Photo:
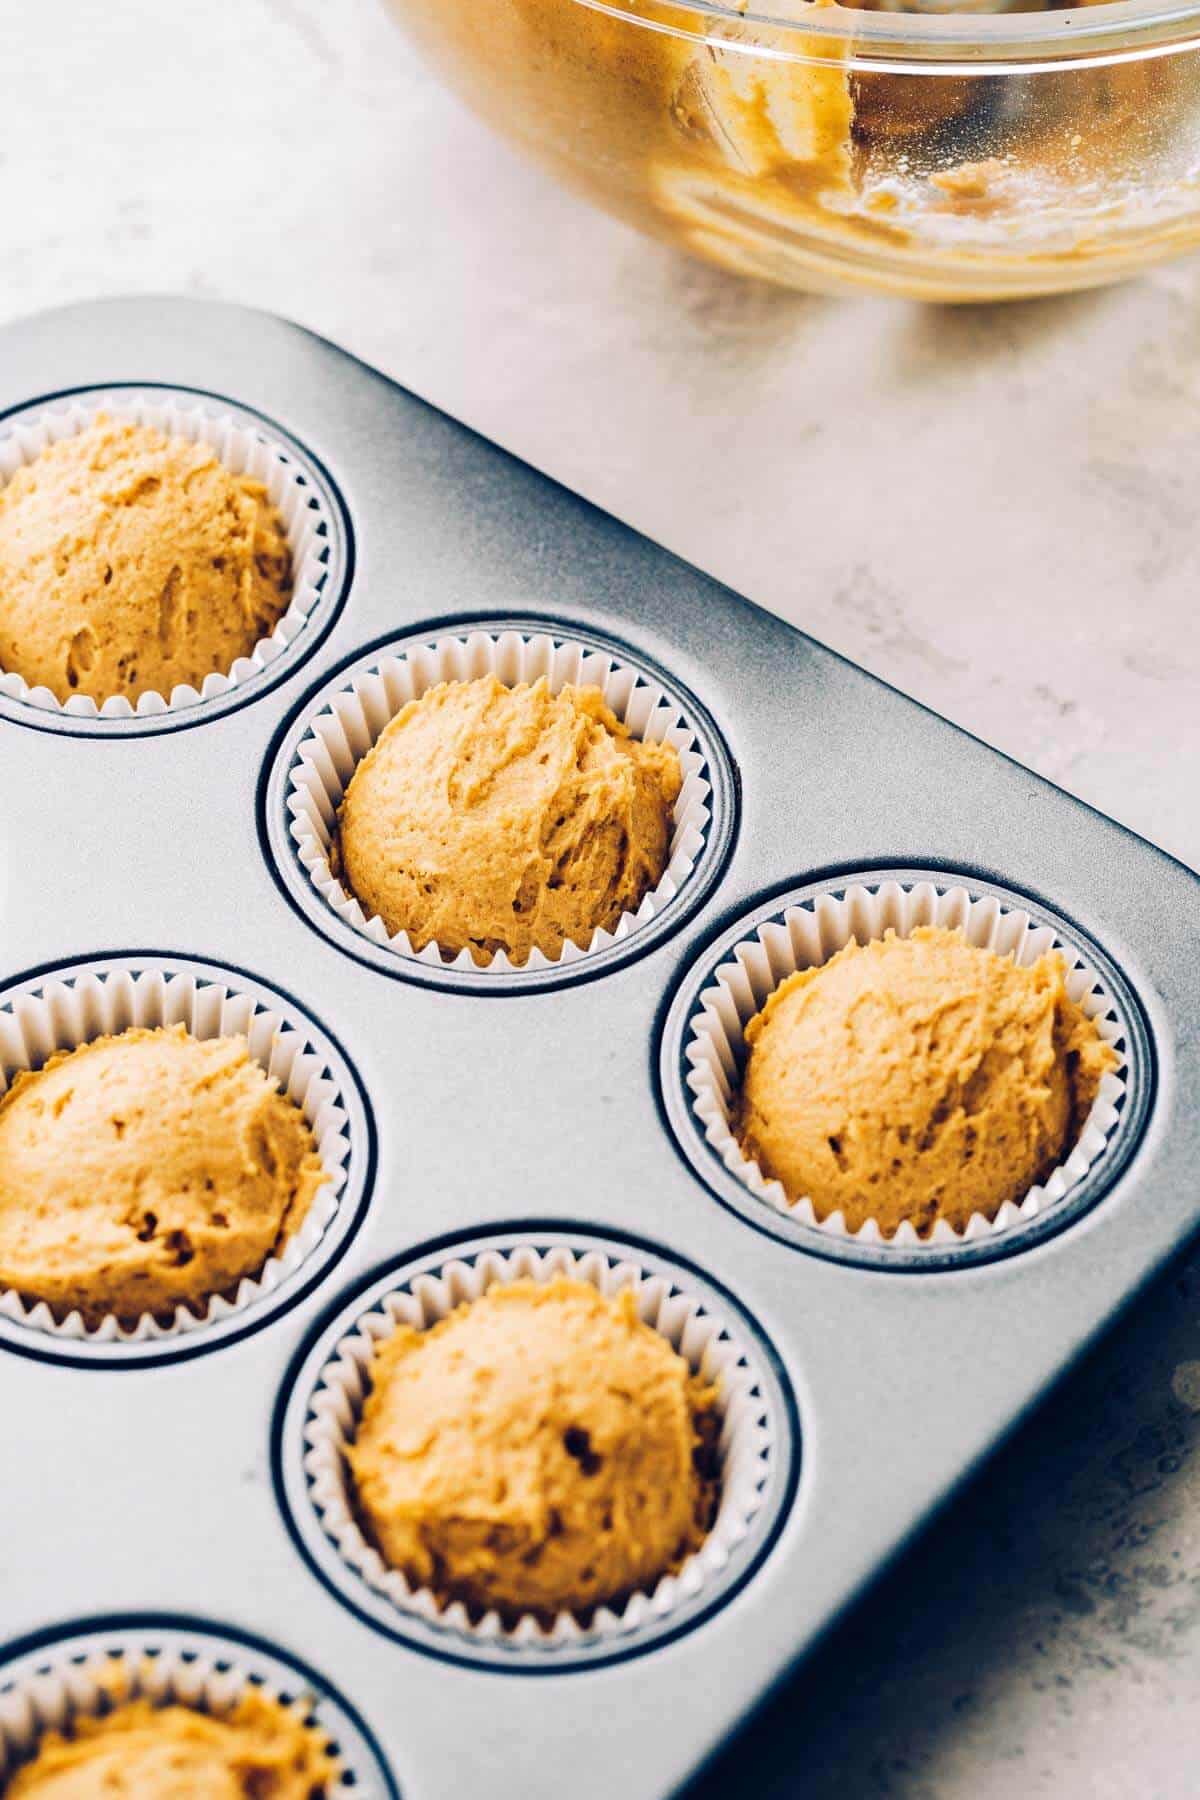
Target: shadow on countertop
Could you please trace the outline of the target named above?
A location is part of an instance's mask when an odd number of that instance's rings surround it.
[[[1195,1752],[1195,1696],[1200,1678],[1200,1458],[1192,1459],[1200,1440],[1200,1251],[1151,1288],[1129,1317],[1014,1437],[963,1495],[783,1686],[748,1728],[686,1790],[687,1800],[726,1800],[731,1793],[770,1800],[986,1800],[1069,1795],[1178,1800],[1200,1793]],[[1179,1736],[1165,1743],[1162,1728],[1175,1707]]]

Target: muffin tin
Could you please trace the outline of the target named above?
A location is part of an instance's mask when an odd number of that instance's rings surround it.
[[[251,995],[300,1024],[345,1105],[349,1174],[322,1242],[266,1303],[211,1329],[93,1345],[0,1311],[7,1444],[0,1558],[0,1720],[92,1651],[159,1639],[188,1668],[209,1657],[303,1689],[338,1722],[353,1793],[435,1800],[463,1794],[653,1798],[672,1792],[1195,1227],[1200,1073],[1200,884],[1169,858],[701,575],[329,345],[277,319],[210,304],[155,299],[75,307],[0,329],[0,444],[12,413],[93,388],[165,386],[231,407],[304,457],[335,525],[320,614],[280,658],[227,693],[149,718],[76,718],[7,694],[0,705],[3,1055],[34,994],[109,974],[157,989],[172,973]],[[742,1524],[722,1560],[607,1627],[548,1644],[530,1634],[478,1635],[361,1579],[312,1504],[315,1396],[336,1349],[372,1309],[519,1255],[626,1273],[677,1321],[715,1319],[762,1455]],[[714,1155],[689,1087],[688,1030],[700,998],[736,947],[794,907],[891,882],[928,885],[1026,914],[1099,978],[1124,1077],[1089,1167],[1018,1229],[945,1246],[859,1244],[790,1219]],[[478,971],[408,955],[339,918],[301,863],[288,809],[289,774],[305,734],[353,672],[386,654],[503,638],[584,646],[666,695],[693,734],[710,793],[699,844],[666,904],[560,966]]]

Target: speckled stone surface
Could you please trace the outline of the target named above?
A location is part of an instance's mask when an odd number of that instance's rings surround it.
[[[5,131],[0,146],[0,312],[8,316],[97,293],[168,289],[263,304],[315,326],[691,559],[1195,864],[1200,866],[1200,542],[1194,525],[1200,464],[1200,262],[1188,260],[1109,293],[972,312],[810,299],[737,284],[590,213],[497,145],[426,77],[372,0],[125,1],[116,8],[41,0],[6,17]],[[1175,1800],[1200,1793],[1194,1748],[1200,1626],[1200,1257],[1160,1285],[802,1674],[700,1793],[850,1800],[1005,1800],[1016,1795]]]

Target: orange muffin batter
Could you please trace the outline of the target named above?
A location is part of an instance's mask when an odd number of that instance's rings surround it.
[[[129,1700],[104,1716],[77,1718],[69,1732],[46,1732],[34,1759],[19,1769],[1,1791],[5,1800],[246,1800],[250,1796],[270,1796],[270,1800],[321,1800],[332,1791],[339,1772],[322,1734],[283,1705],[250,1688],[227,1713],[211,1714],[182,1704],[154,1705],[148,1698]]]
[[[214,1294],[231,1292],[243,1276],[254,1275],[299,1225],[325,1176],[305,1116],[253,1059],[242,1036],[198,1041],[179,1025],[159,1030],[132,1029],[53,1056],[40,1071],[19,1074],[0,1102],[0,1286],[15,1289],[28,1301],[46,1301],[59,1318],[76,1308],[90,1325],[111,1313],[128,1323],[144,1313],[171,1313],[178,1304],[199,1308]]]
[[[433,941],[450,954],[466,948],[480,964],[502,949],[521,964],[535,947],[554,959],[568,942],[586,946],[597,927],[611,929],[660,880],[668,859],[673,807],[683,780],[674,747],[640,741],[610,712],[598,688],[568,686],[553,695],[544,680],[508,687],[491,675],[472,681],[439,684],[398,713],[354,772],[340,809],[338,855],[342,875],[369,915],[380,917],[391,934],[404,929],[418,950]]]
[[[431,1587],[443,1601],[461,1600],[476,1614],[495,1608],[508,1620],[528,1611],[550,1621],[561,1609],[581,1614],[653,1585],[698,1547],[711,1523],[716,1489],[710,1470],[717,1429],[716,1397],[662,1335],[639,1320],[631,1294],[610,1299],[585,1282],[560,1277],[545,1286],[526,1279],[495,1287],[424,1332],[401,1327],[378,1347],[371,1370],[372,1386],[348,1460],[361,1518],[384,1558],[416,1586]]]
[[[901,939],[892,932],[863,946],[852,941],[824,965],[795,973],[782,983],[745,1030],[748,1054],[736,1124],[742,1147],[767,1175],[780,1180],[792,1204],[807,1196],[820,1220],[839,1210],[852,1231],[873,1218],[889,1237],[905,1219],[925,1235],[940,1217],[961,1231],[976,1210],[989,1218],[1051,1172],[1073,1145],[1115,1054],[1066,990],[1066,967],[1055,951],[1026,968],[967,943],[960,932],[926,926]]]
[[[45,686],[63,703],[78,693],[97,701],[154,690],[167,697],[176,685],[199,687],[211,672],[226,672],[272,630],[289,603],[292,588],[291,555],[282,521],[259,482],[231,474],[207,445],[167,436],[149,426],[103,417],[79,434],[59,440],[18,471],[0,492],[0,669],[21,675],[31,687]]]

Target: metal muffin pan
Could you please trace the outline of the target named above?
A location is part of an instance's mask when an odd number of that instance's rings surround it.
[[[67,1366],[0,1346],[7,1448],[0,1520],[0,1684],[55,1635],[121,1625],[248,1638],[346,1697],[378,1748],[386,1778],[407,1800],[483,1795],[658,1798],[676,1788],[1196,1227],[1200,1102],[1200,882],[1163,854],[767,615],[322,341],[271,317],[203,303],[151,300],[75,307],[0,329],[0,408],[9,411],[82,386],[159,383],[225,397],[286,433],[338,495],[347,581],[327,629],[223,708],[198,707],[155,730],[74,735],[8,706],[0,723],[0,888],[4,988],[95,957],[184,959],[242,973],[284,997],[332,1042],[362,1098],[364,1206],[337,1259],[250,1334],[144,1367]],[[629,1244],[725,1298],[768,1359],[793,1435],[780,1506],[739,1576],[677,1630],[583,1668],[557,1669],[536,1656],[490,1668],[370,1623],[297,1552],[285,1476],[289,1374],[372,1282],[495,1236]],[[671,1082],[672,1007],[748,919],[804,890],[898,869],[938,870],[972,888],[1010,889],[1104,959],[1137,1040],[1137,1071],[1119,1150],[1058,1229],[1010,1255],[951,1267],[850,1264],[781,1238],[752,1195],[738,1208],[685,1155]],[[379,643],[516,618],[611,641],[697,706],[729,768],[720,851],[704,880],[610,962],[584,958],[547,993],[500,981],[465,992],[346,953],[285,893],[272,769],[306,698]]]

